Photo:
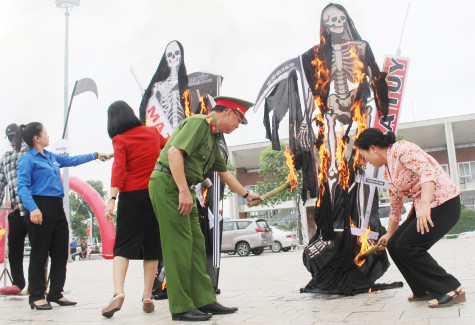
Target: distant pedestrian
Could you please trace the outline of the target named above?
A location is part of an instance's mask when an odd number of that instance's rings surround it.
[[[81,240],[80,249],[80,258],[84,260],[87,256],[87,244],[85,239],[83,239]]]
[[[384,176],[388,184],[391,208],[387,233],[379,239],[379,243],[387,243],[387,248],[394,262],[406,280],[413,293],[407,300],[411,301],[435,299],[429,301],[428,306],[432,308],[445,307],[466,301],[464,292],[459,281],[453,276],[449,274],[431,257],[428,250],[450,230],[459,220],[461,209],[460,192],[452,180],[432,156],[428,154],[415,144],[407,141],[396,142],[395,134],[391,132],[383,132],[375,128],[369,128],[362,132],[354,144],[366,161],[372,164],[377,168],[384,166],[385,170]],[[403,204],[403,197],[407,197],[413,200],[413,207],[406,220],[399,226]]]
[[[64,190],[60,174],[60,168],[75,166],[100,158],[102,160],[108,159],[107,155],[99,153],[93,153],[71,157],[58,155],[45,150],[49,143],[49,137],[46,130],[42,124],[37,122],[33,122],[26,125],[21,125],[15,137],[18,152],[20,148],[20,138],[30,147],[28,152],[17,161],[17,185],[18,193],[25,207],[30,213],[29,227],[31,248],[29,270],[29,303],[32,309],[43,310],[48,310],[52,308],[49,302],[55,302],[63,307],[77,304],[66,299],[62,294],[66,276],[66,266],[68,257],[69,227],[63,207]],[[44,270],[49,253],[51,258],[50,277],[50,287],[45,301],[45,274]]]
[[[70,244],[70,254],[73,261],[75,261],[77,250],[78,243],[77,242],[75,238],[73,238]]]

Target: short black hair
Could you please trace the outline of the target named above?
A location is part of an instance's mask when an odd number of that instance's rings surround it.
[[[229,108],[221,105],[215,105],[211,110],[211,111],[222,112],[227,110],[231,108]]]
[[[111,139],[115,136],[138,126],[143,125],[141,121],[138,119],[133,110],[125,101],[120,100],[116,101],[109,106],[107,114],[108,114],[108,122],[107,126],[109,135]]]
[[[380,130],[376,128],[368,128],[362,132],[354,142],[354,146],[360,149],[364,150],[368,150],[371,145],[375,145],[381,147],[386,148],[395,143],[396,141],[396,137],[394,133],[389,131],[385,134]]]

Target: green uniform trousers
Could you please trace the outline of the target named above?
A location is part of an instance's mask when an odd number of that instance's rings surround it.
[[[182,313],[216,302],[216,296],[212,283],[206,270],[206,257],[204,237],[201,231],[196,207],[195,205],[189,215],[181,215],[178,210],[178,202],[179,193],[173,178],[170,174],[159,171],[154,171],[149,182],[149,191],[154,210],[160,226],[160,232],[165,270],[169,308],[171,313]],[[196,202],[196,193],[192,191],[192,197]]]

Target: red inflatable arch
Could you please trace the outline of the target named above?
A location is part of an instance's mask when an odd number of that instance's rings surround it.
[[[89,204],[95,215],[99,225],[102,241],[102,254],[104,258],[111,259],[113,258],[113,248],[115,241],[115,229],[112,221],[108,222],[105,218],[105,211],[106,205],[99,194],[94,189],[91,185],[74,176],[70,176],[69,181],[70,189],[77,193],[79,195]],[[0,263],[4,263],[5,237],[8,235],[4,232],[5,228],[6,216],[10,211],[3,210],[0,215]]]
[[[111,259],[113,258],[113,248],[116,236],[114,226],[112,221],[107,221],[105,218],[105,211],[106,205],[100,195],[94,189],[91,185],[74,176],[70,176],[69,181],[70,189],[74,191],[84,199],[89,205],[93,211],[98,222],[102,240],[102,254],[104,258]]]

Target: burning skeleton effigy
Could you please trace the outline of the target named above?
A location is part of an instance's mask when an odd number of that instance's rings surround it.
[[[315,213],[316,233],[310,240],[303,254],[304,264],[313,277],[301,292],[316,292],[336,294],[353,294],[370,290],[389,288],[402,285],[402,283],[386,284],[375,284],[376,280],[383,275],[389,266],[386,251],[372,255],[367,253],[376,253],[375,243],[387,231],[381,226],[377,212],[378,201],[377,191],[371,190],[361,181],[366,163],[352,147],[353,140],[374,121],[376,115],[385,117],[388,111],[388,87],[385,73],[380,71],[368,42],[362,40],[344,7],[336,4],[330,4],[323,9],[321,17],[320,43],[296,58],[284,62],[268,77],[257,98],[255,108],[264,103],[264,122],[268,137],[276,150],[280,150],[278,132],[279,124],[285,115],[289,112],[289,143],[296,169],[303,172],[303,189],[301,196],[304,202],[308,195],[316,200]]]

